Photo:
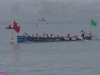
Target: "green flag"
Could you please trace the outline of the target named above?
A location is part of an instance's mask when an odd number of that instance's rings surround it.
[[[91,20],[91,25],[96,27],[97,25],[97,23],[95,21]]]

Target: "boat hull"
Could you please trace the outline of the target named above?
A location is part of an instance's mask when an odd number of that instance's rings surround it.
[[[6,27],[4,28],[9,29],[14,29],[11,27],[12,28]]]
[[[68,41],[80,41],[84,39],[70,39],[60,38],[62,39],[54,38],[33,38],[30,36],[26,37],[22,36],[17,36],[17,43],[32,42],[55,42]],[[83,38],[87,40],[92,40],[92,37],[90,36]]]
[[[13,27],[4,27],[7,29],[13,29]],[[18,26],[19,28],[21,27],[19,26]]]
[[[47,21],[45,20],[40,20],[39,18],[39,21]]]

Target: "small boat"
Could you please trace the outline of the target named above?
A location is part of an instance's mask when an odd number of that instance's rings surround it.
[[[47,21],[45,20],[40,20],[39,18],[39,21]]]
[[[21,43],[30,42],[56,42],[69,41],[81,41],[85,39],[85,40],[92,40],[92,36],[88,36],[84,37],[84,39],[77,39],[73,38],[75,39],[62,38],[34,38],[30,36],[25,37],[23,36],[17,36],[17,43]]]
[[[7,29],[13,29],[13,27],[4,27]],[[18,26],[19,28],[21,27],[19,26]]]
[[[44,18],[41,20],[39,18],[39,21],[46,21]]]
[[[13,27],[4,27],[7,29],[13,29]]]

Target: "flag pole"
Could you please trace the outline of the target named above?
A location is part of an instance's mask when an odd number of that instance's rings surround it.
[[[90,32],[91,30],[91,21],[90,23]]]
[[[12,41],[13,39],[13,29],[12,31]]]
[[[12,32],[12,39],[10,40],[10,44],[14,44],[13,35],[13,29]]]
[[[91,30],[91,23],[90,25],[90,32]]]

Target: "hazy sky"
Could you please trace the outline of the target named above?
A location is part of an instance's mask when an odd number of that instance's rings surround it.
[[[75,1],[73,2],[77,1],[75,2],[80,2],[83,3],[81,2],[88,3],[89,3],[93,1],[99,1],[100,3],[100,0],[16,0],[19,1]]]
[[[0,0],[1,1],[26,1],[24,2],[33,1],[60,1],[61,2],[66,1],[70,1],[82,3],[89,3],[97,1],[100,2],[100,0]]]
[[[19,1],[73,1],[76,2],[74,1],[79,2],[89,3],[93,1],[99,1],[100,3],[100,0],[16,0]]]
[[[95,5],[99,4],[97,3],[100,2],[100,0],[0,0],[0,14],[6,13],[10,13],[13,6],[14,5],[19,2],[20,2],[24,3],[24,2],[28,3],[30,2],[34,2],[47,1],[57,1],[61,2],[66,1],[63,3],[68,3],[66,2],[71,1],[72,3],[76,2],[74,3],[78,2],[80,4],[81,3],[85,4],[85,2],[88,6],[89,4],[86,3],[94,3]],[[49,6],[50,8],[50,5],[47,5],[47,8]],[[98,7],[97,5],[96,9]],[[92,4],[91,6],[93,6]],[[70,6],[70,5],[69,4],[69,6]],[[85,5],[84,6],[85,8]],[[100,7],[100,6],[99,5],[99,7]],[[23,2],[22,2],[22,1],[23,1]]]

